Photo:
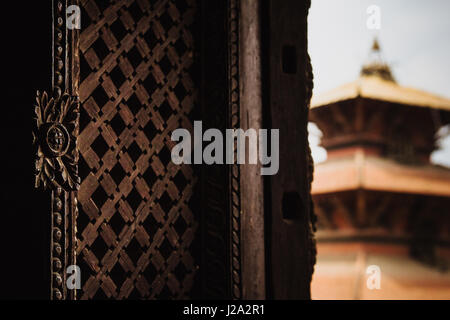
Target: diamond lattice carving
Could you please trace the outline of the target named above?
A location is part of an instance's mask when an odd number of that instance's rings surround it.
[[[170,151],[173,146],[169,136],[174,129],[182,127],[192,130],[190,118],[195,102],[196,92],[192,78],[193,51],[194,47],[192,28],[196,8],[194,0],[160,1],[113,1],[107,6],[105,1],[81,0],[83,27],[80,38],[81,81],[80,88],[81,113],[79,142],[81,183],[79,197],[77,260],[82,268],[83,286],[80,299],[123,298],[152,299],[159,298],[185,298],[189,297],[197,267],[192,252],[197,226],[195,217],[189,205],[196,179],[192,166],[175,166],[170,160]]]

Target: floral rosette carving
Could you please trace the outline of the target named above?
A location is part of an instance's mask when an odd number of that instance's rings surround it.
[[[80,182],[78,174],[78,153],[76,145],[76,140],[79,129],[79,102],[77,97],[73,97],[66,93],[55,98],[50,98],[46,92],[41,93],[37,91],[36,103],[34,107],[33,127],[33,131],[32,135],[35,158],[35,188],[52,189],[61,188],[65,190],[78,190]]]

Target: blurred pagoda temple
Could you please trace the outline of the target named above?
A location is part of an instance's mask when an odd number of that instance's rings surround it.
[[[318,261],[312,284],[312,299],[450,299],[450,169],[430,163],[430,155],[436,148],[436,133],[442,127],[450,123],[450,100],[422,91],[401,86],[396,82],[388,64],[383,60],[379,44],[375,39],[368,63],[363,66],[358,80],[312,98],[310,118],[323,132],[322,145],[328,152],[327,161],[315,165],[315,174],[312,188],[313,198],[318,219]],[[381,271],[381,288],[372,290],[367,287],[367,266],[377,265]]]

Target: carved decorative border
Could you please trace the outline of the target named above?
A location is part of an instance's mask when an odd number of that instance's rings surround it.
[[[241,190],[240,186],[241,180],[241,170],[238,164],[231,165],[230,176],[230,230],[231,276],[231,294],[233,299],[241,299],[242,295],[241,266]],[[240,129],[240,94],[239,53],[239,0],[229,0],[228,9],[228,61],[229,83],[229,129]],[[237,140],[234,143],[234,152],[237,160]]]
[[[202,203],[201,207],[202,259],[201,267],[202,297],[209,299],[242,299],[241,262],[241,203],[240,184],[241,174],[239,165],[212,165],[203,167],[201,173]],[[212,1],[202,0],[201,25],[202,48],[201,57],[202,80],[201,89],[202,117],[204,129],[217,128],[223,130],[240,127],[239,48],[239,0],[228,0]],[[234,144],[234,152],[237,153],[237,144]]]
[[[65,271],[68,266],[76,264],[75,249],[75,217],[77,213],[77,195],[76,191],[79,187],[77,138],[79,133],[79,100],[77,96],[78,81],[72,79],[78,77],[78,61],[77,57],[78,43],[78,30],[69,31],[66,27],[66,8],[72,4],[77,4],[78,0],[52,0],[52,91],[50,95],[45,92],[37,94],[34,119],[32,141],[35,154],[35,187],[51,191],[50,261],[50,300],[76,299],[76,294],[74,290],[69,291],[66,286],[67,275]]]
[[[66,255],[67,257],[65,238],[66,240],[66,220],[67,206],[66,202],[67,192],[60,188],[52,191],[51,247],[51,300],[61,300],[66,299],[65,275]],[[53,95],[57,100],[62,96],[65,79],[66,52],[67,48],[66,43],[66,35],[64,31],[65,19],[65,5],[60,1],[53,1],[53,37],[52,42],[53,50],[52,79]]]

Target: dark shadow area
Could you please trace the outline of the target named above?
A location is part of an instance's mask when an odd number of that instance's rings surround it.
[[[32,154],[30,157],[31,135],[30,121],[37,89],[46,90],[50,89],[51,59],[51,1],[36,1],[27,3],[15,2],[5,3],[2,12],[3,49],[3,76],[2,83],[4,95],[0,131],[0,139],[2,148],[1,167],[4,171],[0,194],[2,206],[1,238],[1,288],[0,299],[45,299],[49,297],[48,260],[48,241],[49,195],[34,191]]]

